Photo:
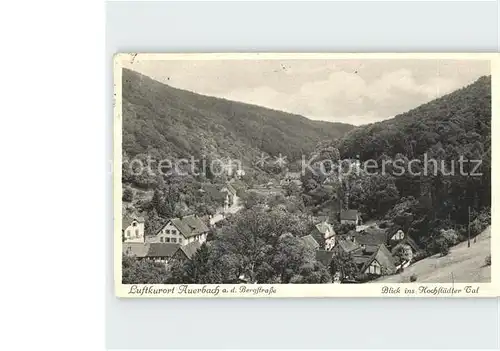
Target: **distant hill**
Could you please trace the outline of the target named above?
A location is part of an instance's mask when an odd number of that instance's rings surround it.
[[[280,153],[287,156],[289,160],[296,160],[313,150],[315,145],[321,140],[339,138],[355,127],[348,124],[313,121],[301,116],[238,102],[206,96],[174,88],[127,69],[123,69],[123,152],[130,157],[141,154],[154,152],[161,157],[178,157],[208,155],[219,157],[229,157],[238,159],[248,164],[263,152],[274,156]]]

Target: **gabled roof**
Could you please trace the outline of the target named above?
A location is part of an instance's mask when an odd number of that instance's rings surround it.
[[[149,250],[149,243],[123,243],[122,246],[122,253],[128,256],[134,256],[140,258],[146,257]]]
[[[340,219],[343,220],[355,220],[358,218],[359,214],[360,213],[356,210],[348,210],[344,211],[341,211],[340,214]]]
[[[186,255],[188,259],[191,259],[201,246],[201,245],[198,241],[194,241],[184,246],[181,246],[179,249]]]
[[[237,190],[229,183],[228,182],[225,186],[228,190],[228,191],[234,195],[238,194],[237,193]]]
[[[162,257],[173,257],[175,253],[180,249],[186,257],[190,259],[194,255],[201,245],[196,241],[184,246],[180,246],[180,244],[170,243],[123,243],[122,251],[124,255],[140,258],[151,257],[149,258]]]
[[[398,242],[393,248],[393,252],[398,247],[405,244],[410,246],[414,252],[422,251],[421,250],[421,249],[415,241],[407,235],[405,235],[405,238]]]
[[[342,238],[343,239],[339,239],[337,242],[338,247],[344,251],[345,253],[349,253],[359,249],[360,248],[359,244],[348,239]]]
[[[131,225],[134,220],[128,216],[123,216],[122,219],[122,230],[124,230]]]
[[[362,251],[354,255],[355,262],[360,265],[363,264],[359,271],[364,272],[368,268],[371,263],[375,260],[385,269],[390,273],[393,273],[396,269],[394,259],[392,255],[384,244],[376,246],[366,246],[364,251]]]
[[[316,223],[315,227],[322,235],[326,234],[328,230],[329,231],[331,235],[330,236],[336,235],[335,234],[335,232],[333,228],[329,223],[325,222],[321,222],[317,224]]]
[[[321,263],[326,267],[328,267],[332,261],[334,253],[333,251],[319,250],[317,250],[316,253],[316,260]]]
[[[185,238],[187,238],[201,234],[209,231],[209,229],[205,223],[201,219],[195,215],[191,215],[181,218],[174,218],[167,222],[167,224],[170,222],[176,227]],[[164,226],[162,226],[161,231]]]
[[[245,183],[242,183],[244,182],[237,180],[235,180],[230,183],[233,188],[238,192],[242,192],[245,191],[246,187]]]
[[[144,218],[142,217],[130,215],[124,215],[122,218],[122,230],[124,230],[128,227],[135,221],[139,222],[140,223],[144,223]]]
[[[385,230],[374,227],[370,227],[358,232],[354,231],[350,231],[348,234],[352,235],[355,239],[361,246],[363,244],[368,245],[375,245],[386,244],[387,240],[387,236]]]
[[[169,243],[152,243],[148,244],[150,245],[149,249],[147,253],[147,257],[172,257],[179,248],[180,246],[179,244]]]
[[[318,249],[320,245],[319,244],[314,238],[312,235],[308,235],[301,238],[307,246],[308,246],[314,249],[314,250]]]

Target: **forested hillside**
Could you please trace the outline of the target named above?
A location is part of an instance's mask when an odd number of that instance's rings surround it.
[[[301,116],[228,100],[205,96],[173,88],[133,71],[123,69],[123,149],[127,156],[131,157],[148,152],[162,158],[194,156],[230,157],[246,163],[252,162],[262,151],[271,155],[284,154],[289,160],[300,159],[302,154],[312,151],[318,140],[338,138],[354,127],[348,124],[313,121]]]
[[[342,139],[339,148],[342,156],[346,157],[359,155],[361,160],[372,159],[377,159],[384,154],[391,156],[401,153],[409,157],[417,157],[428,151],[432,147],[439,144],[445,151],[453,153],[465,151],[472,149],[474,144],[482,144],[484,153],[489,151],[491,119],[491,77],[482,77],[470,85],[388,120],[359,127],[346,134]]]
[[[345,191],[351,205],[361,209],[368,217],[384,218],[389,221],[389,225],[396,224],[408,231],[417,241],[435,249],[442,244],[441,229],[455,228],[461,240],[467,233],[467,225],[470,211],[472,236],[478,233],[489,223],[491,199],[491,77],[482,77],[470,85],[388,120],[356,128],[344,136],[337,144],[341,158],[359,157],[362,163],[368,160],[376,160],[378,167],[375,175],[354,178]],[[396,162],[404,169],[404,173],[395,168]],[[385,161],[387,166],[384,173],[382,165]]]

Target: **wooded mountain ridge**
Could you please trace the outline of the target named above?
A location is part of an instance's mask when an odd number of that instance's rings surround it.
[[[139,73],[123,68],[122,82],[123,86],[123,149],[126,155],[131,158],[139,154],[150,153],[163,158],[194,156],[229,157],[240,160],[244,163],[250,164],[263,152],[275,157],[280,153],[292,160],[312,151],[319,140],[338,138],[355,127],[349,124],[310,120],[302,116],[274,110],[244,103],[206,96],[168,86]]]

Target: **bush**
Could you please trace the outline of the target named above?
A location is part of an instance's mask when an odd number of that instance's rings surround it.
[[[414,282],[417,281],[417,276],[416,274],[412,274],[410,277],[410,282]]]
[[[487,255],[489,256],[486,256],[485,260],[485,264],[486,266],[490,266],[491,264],[491,255]]]
[[[449,254],[449,244],[445,241],[440,241],[439,244],[439,251],[441,255],[443,257]]]

